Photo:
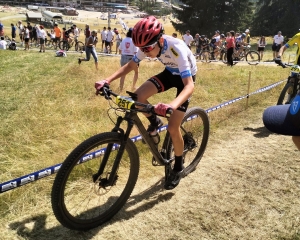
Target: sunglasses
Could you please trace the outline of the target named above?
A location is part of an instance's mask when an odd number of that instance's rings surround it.
[[[146,46],[144,47],[140,47],[140,49],[142,52],[146,52],[147,53],[153,50],[155,47],[157,43],[156,41],[155,43],[154,43],[151,45]]]

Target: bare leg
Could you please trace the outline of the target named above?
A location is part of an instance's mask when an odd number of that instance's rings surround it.
[[[300,149],[300,136],[292,136],[292,139],[294,143],[298,149],[299,151]]]

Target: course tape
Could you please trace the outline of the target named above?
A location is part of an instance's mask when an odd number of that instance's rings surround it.
[[[60,168],[62,163],[49,167],[43,169],[29,174],[9,181],[0,184],[0,193],[2,193],[22,186],[40,179],[51,175],[57,173]],[[260,93],[271,89],[286,81],[285,79],[281,81],[277,82],[268,86],[261,88],[249,94],[239,97],[233,99],[213,107],[207,109],[206,112],[208,113],[212,112],[241,100],[247,98],[252,95]],[[78,164],[85,162],[104,154],[106,148],[104,148],[92,153],[88,154],[84,156],[79,160]],[[140,141],[142,139],[141,134],[137,136],[130,138],[134,142]],[[159,132],[167,130],[167,125],[160,127]],[[119,145],[114,145],[113,149],[117,149]]]

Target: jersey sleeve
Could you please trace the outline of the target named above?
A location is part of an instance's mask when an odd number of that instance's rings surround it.
[[[179,43],[174,43],[171,47],[170,45],[170,49],[172,56],[173,60],[177,63],[178,69],[181,77],[184,78],[191,76],[192,76],[190,65],[190,62],[188,58],[188,52],[190,52],[187,46],[184,45]]]
[[[146,58],[146,56],[142,51],[137,48],[137,52],[133,58],[132,59],[135,63],[139,63],[140,62],[144,59]]]

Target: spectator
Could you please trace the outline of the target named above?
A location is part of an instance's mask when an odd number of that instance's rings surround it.
[[[121,67],[128,63],[133,57],[136,53],[138,49],[133,43],[132,40],[132,28],[130,28],[126,35],[126,38],[123,39],[121,43],[119,48],[119,52],[121,55],[121,62],[120,60]],[[136,65],[136,67],[134,70],[134,74],[132,87],[132,91],[136,90],[136,84],[138,77],[138,65]],[[123,89],[125,79],[126,75],[123,75],[120,79],[120,83],[119,90],[122,91]]]
[[[17,49],[15,40],[13,37],[12,40],[9,46],[9,49],[12,50],[16,50]]]
[[[291,104],[279,105],[273,106],[266,109],[263,114],[263,122],[266,128],[272,132],[283,135],[292,136],[292,139],[299,151],[300,149],[300,92],[294,99]]]
[[[26,25],[25,27],[24,25],[24,38],[25,46],[24,50],[29,50],[29,45],[30,35],[29,30]]]
[[[114,33],[112,32],[110,27],[108,27],[107,36],[105,43],[105,49],[108,54],[112,53],[111,52],[111,48],[113,44],[112,42],[114,38]]]
[[[21,20],[20,19],[16,25],[18,28],[19,37],[20,37],[21,46],[23,46],[24,34],[24,27]]]
[[[88,24],[86,24],[84,32],[85,38],[85,46],[87,44],[87,40],[88,40],[91,34],[90,29]]]
[[[200,35],[197,33],[195,36],[194,40],[193,38],[193,43],[195,44],[196,48],[196,52],[195,53],[196,55],[200,53],[201,48],[200,47]]]
[[[283,43],[284,39],[284,37],[282,35],[281,31],[278,31],[278,34],[274,36],[273,41],[272,47],[273,55],[273,56],[274,61]]]
[[[227,32],[226,42],[227,44],[226,43],[227,53],[227,65],[232,67],[233,65],[233,57],[232,57],[234,52],[235,46],[235,33],[232,29],[230,32]]]
[[[82,61],[89,61],[90,59],[90,58],[91,53],[95,61],[95,66],[97,71],[98,69],[98,59],[95,47],[98,41],[97,35],[97,31],[95,30],[94,29],[91,33],[91,34],[87,41],[85,50],[86,52],[86,58],[78,58],[78,64],[80,65]]]
[[[190,30],[188,30],[187,29],[186,34],[184,34],[182,38],[183,38],[183,40],[189,48],[190,50],[191,48],[191,44],[193,40],[192,34],[191,36],[190,34]]]
[[[173,33],[172,36],[172,37],[177,38],[177,33]]]
[[[249,46],[250,43],[250,31],[251,30],[247,29],[245,31],[246,36],[245,41]]]
[[[40,45],[39,44],[38,42],[37,31],[37,25],[35,25],[32,30],[33,36],[33,41],[36,46]]]
[[[75,42],[78,41],[79,36],[80,32],[76,25],[74,23],[73,25],[73,33]]]
[[[260,59],[262,62],[263,58],[264,50],[266,45],[266,41],[264,36],[261,36],[257,43],[258,45],[257,51],[259,52]]]
[[[4,36],[4,26],[0,20],[0,36]]]
[[[34,39],[33,32],[33,28],[30,23],[29,21],[27,24],[27,28],[29,31],[29,38],[31,43],[32,43]]]
[[[55,41],[54,39],[55,45],[55,49],[57,49],[57,45],[58,45],[61,38],[62,33],[60,27],[59,29],[58,24],[55,23],[54,26],[53,31],[54,29],[55,35]]]
[[[43,25],[39,25],[41,26],[37,27],[37,34],[39,41],[40,47],[40,51],[38,52],[45,52],[45,43],[46,33],[44,29],[44,26]]]
[[[101,32],[101,40],[102,44],[101,49],[102,52],[104,48],[103,47],[105,46],[105,42],[107,38],[107,32],[106,27],[103,27],[103,30]]]
[[[115,32],[115,39],[114,37],[116,45],[116,51],[115,53],[116,55],[119,48],[121,41],[122,43],[122,38],[118,31],[119,30],[115,30],[114,34]]]
[[[219,54],[220,44],[221,43],[220,40],[221,36],[220,38],[220,34],[219,30],[216,30],[215,33],[216,34],[212,37],[211,44],[212,47],[214,52],[214,59],[216,59],[217,58]]]
[[[0,39],[0,49],[2,50],[6,50],[7,44],[8,43],[4,40],[4,36],[1,36]]]
[[[16,38],[16,28],[12,22],[11,24],[11,36],[12,38]]]

